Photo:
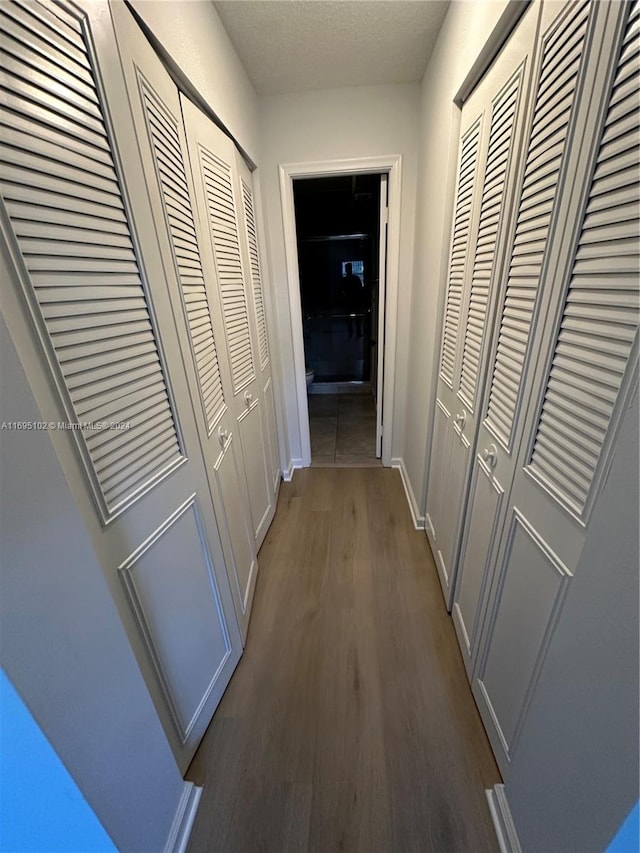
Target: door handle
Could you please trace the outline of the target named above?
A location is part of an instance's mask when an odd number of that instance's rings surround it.
[[[244,395],[244,399],[247,406],[250,406],[253,400],[253,395],[248,391],[246,391]]]
[[[482,458],[492,469],[496,466],[498,459],[498,453],[496,445],[492,443],[491,445],[490,445],[482,451]]]
[[[224,450],[226,444],[230,438],[229,432],[221,427],[220,427],[218,431],[218,437],[221,445]]]
[[[454,424],[459,426],[461,432],[464,428],[466,417],[466,413],[462,412],[455,415],[454,420]]]

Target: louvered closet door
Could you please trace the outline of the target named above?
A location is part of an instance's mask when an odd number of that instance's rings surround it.
[[[262,430],[263,408],[258,369],[258,353],[252,333],[250,278],[243,251],[241,232],[241,204],[235,166],[235,145],[193,104],[181,96],[181,101],[198,217],[197,225],[209,296],[217,304],[216,313],[221,322],[221,342],[220,361],[226,375],[229,389],[227,400],[232,424],[226,439],[234,450],[237,472],[234,478],[229,470],[226,481],[220,485],[229,490],[235,483],[237,512],[227,511],[226,518],[232,540],[247,541],[254,556],[272,517],[272,498],[265,472],[267,440]],[[247,622],[256,576],[255,569],[242,584],[237,585],[237,604]]]
[[[44,421],[80,423],[81,428],[54,437],[61,449],[65,473],[80,506],[131,642],[180,766],[187,766],[241,654],[241,644],[183,364],[180,356],[165,276],[152,223],[123,80],[116,62],[117,49],[106,3],[90,2],[85,7],[32,3],[2,3],[1,170],[2,230],[15,266],[15,289],[4,282],[3,305],[34,387],[44,371],[53,393],[41,402]]]
[[[245,270],[249,271],[251,284],[249,291],[252,308],[250,315],[254,348],[257,358],[256,366],[262,396],[261,407],[261,423],[265,454],[265,465],[270,505],[260,533],[256,532],[258,547],[262,541],[274,512],[281,479],[276,427],[271,355],[267,327],[265,302],[255,200],[252,175],[240,154],[236,152],[237,189],[242,202],[240,206],[240,226],[245,254]]]
[[[547,4],[542,12],[541,35],[536,51],[533,89],[525,122],[526,134],[525,150],[516,180],[516,202],[508,215],[507,236],[508,253],[498,273],[496,318],[484,398],[479,400],[479,427],[459,569],[459,574],[452,613],[465,663],[470,674],[477,651],[497,535],[504,510],[504,493],[510,489],[514,469],[517,434],[523,391],[523,379],[531,349],[531,331],[539,304],[540,284],[561,172],[568,147],[568,135],[575,105],[582,58],[586,51],[589,3],[581,1],[569,5]]]
[[[446,297],[427,502],[426,532],[433,550],[448,608],[452,599],[473,445],[477,431],[479,400],[485,365],[486,346],[504,243],[504,228],[513,198],[513,188],[522,136],[536,24],[541,6],[535,2],[530,7],[513,35],[490,70],[463,107],[459,162]]]
[[[225,556],[226,568],[243,637],[247,634],[251,600],[257,569],[257,563],[248,513],[243,464],[235,429],[235,422],[229,401],[233,399],[231,380],[226,357],[225,334],[215,280],[215,274],[197,230],[193,187],[178,90],[124,4],[115,4],[112,11],[154,215],[170,287],[173,308],[180,334],[178,339],[186,363],[190,390]]]
[[[575,127],[558,187],[558,197],[542,263],[540,321],[531,331],[532,351],[538,359],[524,376],[523,413],[514,423],[515,480],[505,498],[505,518],[473,688],[500,764],[504,771],[516,747],[529,696],[584,543],[593,504],[603,486],[619,417],[637,381],[637,348],[639,305],[640,202],[639,137],[639,4],[593,4],[586,39],[594,39],[589,51],[576,50],[585,57],[584,92],[576,107]],[[559,24],[578,33],[584,25],[579,9],[568,7]]]

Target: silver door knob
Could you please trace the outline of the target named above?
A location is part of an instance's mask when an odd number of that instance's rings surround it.
[[[497,448],[495,444],[491,444],[486,448],[482,452],[482,458],[492,469],[496,466],[498,459],[498,453]]]
[[[221,427],[220,427],[218,431],[218,436],[221,446],[224,448],[226,444],[230,437],[229,432]]]
[[[248,391],[246,391],[244,395],[245,403],[246,401],[247,406],[250,406],[253,400],[253,395]]]
[[[466,418],[466,414],[463,412],[457,414],[454,418],[454,423],[458,426],[461,431],[464,429]]]

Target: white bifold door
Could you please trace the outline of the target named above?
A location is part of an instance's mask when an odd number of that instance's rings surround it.
[[[258,249],[251,174],[229,138],[203,113],[189,101],[181,97],[196,198],[199,210],[203,244],[210,248],[218,285],[219,307],[225,333],[232,410],[240,437],[246,466],[253,534],[257,547],[261,544],[274,512],[274,419],[269,351]]]
[[[509,445],[497,429],[491,430],[491,385],[488,389],[486,430],[477,449],[481,459],[485,442],[491,437],[497,448],[496,467],[477,476],[505,489],[502,505],[490,520],[501,532],[482,566],[479,583],[485,597],[473,619],[477,630],[472,675],[473,691],[503,773],[511,760],[548,643],[562,612],[563,600],[577,568],[593,508],[605,482],[620,416],[632,399],[637,407],[638,336],[640,287],[639,48],[639,16],[636,4],[595,4],[588,19],[582,8],[569,7],[545,31],[545,48],[548,55],[574,31],[604,50],[575,51],[583,56],[576,87],[581,96],[570,122],[566,150],[557,183],[550,228],[542,249],[536,314],[531,324],[531,359],[522,375],[521,408],[513,423],[510,468],[495,475]],[[474,490],[469,512],[469,534],[462,553],[459,599],[462,603],[468,567],[476,571],[484,555],[473,535],[476,511],[487,514],[487,505],[479,491]],[[499,357],[494,356],[494,377]]]
[[[509,189],[513,184],[521,151],[537,21],[541,4],[532,3],[515,33],[462,109],[459,155],[452,235],[435,410],[427,502],[426,531],[432,548],[448,609],[451,604],[472,452],[479,425],[479,411],[488,340],[502,260],[501,248],[505,237],[505,225],[513,200]]]
[[[185,770],[239,660],[247,631],[257,572],[257,552],[275,512],[279,475],[270,361],[251,174],[229,139],[182,95],[123,3],[88,2],[75,5],[46,1],[3,3],[0,173],[2,245],[13,286],[3,289],[2,307],[33,386],[44,376],[43,420],[77,425],[65,433],[64,469],[84,515],[112,593],[179,764]]]
[[[542,12],[541,31],[535,58],[536,68],[530,107],[525,118],[526,136],[522,159],[509,191],[514,200],[505,230],[506,255],[495,283],[495,294],[498,304],[494,319],[490,367],[483,393],[468,509],[470,519],[461,567],[453,613],[455,622],[463,641],[463,655],[468,668],[477,642],[480,625],[477,620],[478,604],[486,589],[481,589],[483,569],[496,535],[502,502],[513,478],[518,440],[522,433],[521,411],[523,403],[524,379],[532,354],[531,330],[539,315],[540,280],[546,249],[551,233],[555,199],[558,195],[558,183],[568,143],[569,126],[578,97],[578,75],[585,42],[589,3],[574,4],[547,4]]]
[[[639,4],[570,3],[543,4],[521,160],[510,194],[513,200],[504,233],[504,260],[494,285],[496,307],[478,413],[478,432],[472,450],[468,503],[457,506],[461,532],[452,614],[473,691],[501,770],[508,770],[543,660],[583,547],[592,509],[604,484],[621,414],[637,392],[639,290],[639,77]]]
[[[246,638],[257,573],[257,554],[274,514],[279,482],[272,385],[251,176],[231,140],[180,92],[124,5],[114,3],[112,10],[156,224],[163,250],[165,266],[171,275],[174,310],[187,333],[182,350],[193,365],[191,393],[195,401],[198,426],[235,606],[243,637]]]
[[[168,270],[159,248],[123,80],[107,4],[93,1],[85,6],[33,2],[2,4],[1,184],[3,248],[13,273],[3,289],[3,311],[35,388],[43,375],[49,391],[39,396],[44,421],[79,425],[55,437],[69,449],[61,458],[146,681],[179,764],[185,770],[240,657],[242,644],[209,485],[205,455],[190,389],[195,382],[194,365],[183,358],[187,327],[176,320]]]

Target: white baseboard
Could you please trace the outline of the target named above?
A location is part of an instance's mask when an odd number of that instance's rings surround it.
[[[289,482],[292,480],[294,471],[295,469],[304,468],[303,464],[302,459],[294,458],[289,461],[288,469],[282,471],[282,477],[285,482]]]
[[[391,459],[391,467],[395,468],[399,470],[415,528],[417,530],[424,530],[425,526],[425,520],[424,516],[420,514],[419,507],[412,489],[403,458],[397,457]]]
[[[501,853],[522,853],[515,825],[510,811],[503,784],[496,784],[493,789],[486,789],[486,794],[493,823]]]
[[[203,789],[196,786],[191,782],[185,782],[181,799],[176,812],[165,848],[165,853],[185,853],[199,804]]]

